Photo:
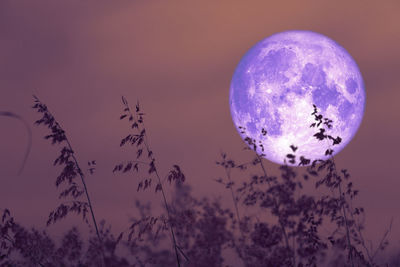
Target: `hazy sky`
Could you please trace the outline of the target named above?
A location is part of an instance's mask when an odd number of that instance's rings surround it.
[[[22,116],[31,124],[40,117],[31,108],[34,94],[47,104],[66,131],[83,167],[88,160],[96,160],[98,164],[96,175],[88,178],[88,186],[99,218],[104,218],[119,230],[127,226],[135,197],[144,198],[153,197],[152,192],[136,193],[137,178],[112,174],[111,169],[121,160],[130,158],[129,150],[119,148],[119,139],[128,133],[130,127],[119,120],[122,94],[133,104],[139,99],[146,114],[146,124],[151,145],[158,161],[161,172],[166,173],[172,164],[180,164],[197,196],[230,196],[212,180],[223,174],[214,164],[222,149],[236,159],[243,159],[249,156],[242,151],[244,145],[231,120],[228,100],[230,83],[235,67],[245,52],[258,41],[274,33],[287,30],[312,30],[323,34],[338,42],[350,53],[357,63],[365,81],[367,98],[364,119],[354,139],[336,158],[340,168],[348,168],[360,193],[358,201],[367,210],[367,237],[376,240],[387,227],[392,216],[395,220],[391,238],[392,244],[399,245],[400,235],[399,197],[400,185],[399,165],[400,133],[400,51],[400,1],[204,1],[0,1],[0,110],[12,111]],[[53,185],[60,169],[51,166],[59,151],[42,138],[48,131],[32,125],[33,135],[32,151],[22,175],[16,176],[26,145],[26,133],[21,122],[0,116],[0,208],[10,208],[16,219],[26,225],[43,226],[50,210],[58,205],[58,192]],[[275,171],[279,165],[267,163]],[[66,221],[55,228],[67,226]]]

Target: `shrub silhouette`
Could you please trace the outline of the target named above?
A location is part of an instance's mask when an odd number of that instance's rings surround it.
[[[56,182],[56,187],[64,188],[58,198],[69,200],[62,203],[49,215],[47,225],[58,222],[72,212],[80,215],[85,223],[91,227],[88,217],[90,213],[95,232],[86,240],[82,239],[77,228],[73,227],[59,240],[54,240],[44,231],[25,228],[16,222],[7,208],[3,212],[0,224],[0,266],[204,266],[230,266],[225,262],[228,257],[235,259],[235,266],[375,266],[396,266],[398,259],[397,255],[383,264],[376,261],[377,252],[386,248],[390,227],[375,250],[369,249],[363,237],[365,210],[361,207],[353,207],[353,201],[358,195],[347,169],[338,169],[333,157],[334,148],[342,139],[329,134],[333,121],[320,114],[315,106],[312,114],[316,122],[309,126],[316,129],[314,137],[331,145],[325,154],[331,156],[328,160],[308,159],[304,156],[296,154],[296,143],[290,146],[292,153],[288,154],[278,176],[271,175],[265,166],[262,155],[255,154],[253,161],[238,164],[224,153],[216,164],[224,169],[226,177],[215,180],[227,189],[232,201],[231,207],[224,207],[218,199],[211,200],[205,197],[200,199],[194,197],[180,166],[174,164],[165,177],[159,174],[156,164],[156,159],[150,147],[144,123],[144,115],[138,102],[133,112],[124,96],[122,100],[124,109],[120,119],[128,121],[132,132],[121,140],[120,146],[131,145],[135,151],[133,159],[117,164],[112,172],[132,173],[139,178],[136,191],[151,191],[160,196],[165,208],[164,212],[154,213],[149,203],[136,202],[138,217],[127,223],[126,230],[114,236],[109,225],[103,220],[98,225],[90,200],[84,174],[79,165],[65,132],[43,103],[36,96],[34,107],[43,117],[35,122],[46,125],[52,132],[44,138],[50,139],[53,145],[61,145],[60,154],[53,163],[64,167]],[[248,148],[257,152],[258,145],[264,150],[259,141],[246,137]],[[303,186],[313,184],[320,195],[315,196],[305,192]],[[169,190],[173,190],[173,198],[169,203],[165,196],[167,181],[170,185]],[[242,209],[258,210],[257,216],[246,215]],[[96,163],[93,159],[88,164],[90,175],[94,171]],[[331,234],[323,234],[322,227],[330,229]],[[243,134],[247,131],[244,127],[240,127]],[[262,135],[269,134],[262,128]],[[303,166],[296,169],[293,165]],[[233,176],[240,176],[239,181]],[[144,178],[139,177],[144,172]]]

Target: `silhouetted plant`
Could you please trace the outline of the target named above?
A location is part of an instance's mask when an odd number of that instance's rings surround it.
[[[0,239],[1,243],[0,244],[0,263],[3,265],[9,265],[9,262],[11,253],[15,248],[14,244],[15,244],[12,238],[12,231],[15,224],[14,219],[10,216],[10,212],[7,208],[3,212],[1,220],[0,229]]]
[[[377,266],[370,252],[367,248],[362,236],[363,224],[354,218],[363,214],[365,210],[361,207],[353,208],[351,203],[358,193],[349,180],[350,175],[346,169],[342,169],[339,175],[334,160],[332,147],[341,143],[341,138],[332,136],[328,133],[332,126],[333,121],[318,113],[317,107],[315,105],[312,115],[316,121],[309,126],[316,127],[318,132],[313,136],[321,141],[325,140],[331,142],[331,146],[324,154],[331,157],[327,160],[310,160],[303,156],[299,157],[299,166],[312,165],[307,168],[307,173],[303,175],[303,182],[296,178],[297,174],[291,166],[287,165],[280,166],[281,180],[274,176],[268,176],[262,160],[262,155],[257,154],[253,161],[243,164],[237,164],[223,154],[223,160],[217,164],[223,166],[227,172],[228,181],[224,182],[221,178],[216,181],[225,184],[231,191],[234,207],[237,212],[237,200],[234,196],[232,189],[234,184],[230,176],[231,169],[248,170],[249,166],[261,166],[262,175],[253,175],[249,182],[244,182],[237,192],[241,197],[244,205],[251,206],[257,205],[263,210],[268,210],[270,214],[276,217],[278,224],[270,226],[265,223],[254,223],[254,230],[251,235],[253,243],[247,253],[239,252],[239,256],[246,255],[245,262],[250,266],[262,266],[267,262],[273,266],[316,266],[319,260],[323,260],[328,247],[347,251],[347,262],[352,266]],[[310,176],[318,178],[315,183],[316,188],[325,185],[330,192],[337,191],[338,197],[334,194],[324,195],[318,199],[314,197],[299,192],[303,187],[302,183],[309,180]],[[322,237],[319,230],[326,218],[337,226],[332,235],[326,238]],[[244,139],[250,149],[257,152],[258,147],[263,153],[264,149],[261,142],[246,136]],[[296,146],[290,145],[292,152],[286,156],[285,162],[296,165]],[[378,248],[384,247],[387,242],[387,232],[386,232]],[[246,129],[242,126],[238,128],[242,134],[246,134]],[[367,260],[360,248],[360,244],[368,256]],[[262,135],[266,135],[268,131],[262,130]],[[341,189],[345,180],[345,190]],[[250,223],[251,219],[246,218],[246,222]],[[243,246],[237,250],[243,252]],[[264,238],[257,239],[260,234]],[[266,243],[259,242],[264,239]],[[268,249],[262,251],[263,247]]]
[[[324,197],[323,202],[327,201],[331,203],[328,210],[331,221],[335,223],[337,227],[335,234],[328,237],[329,241],[334,245],[346,249],[348,261],[351,266],[355,266],[355,264],[360,264],[373,266],[374,264],[372,256],[367,259],[358,247],[358,245],[364,244],[363,247],[368,256],[370,251],[366,248],[361,231],[363,227],[360,222],[354,218],[364,214],[364,209],[361,207],[352,208],[352,200],[357,196],[358,190],[353,189],[353,182],[350,181],[350,175],[346,169],[337,170],[333,155],[334,149],[328,148],[324,154],[331,157],[327,160],[314,160],[310,167],[306,168],[309,174],[314,174],[316,172],[323,177],[315,183],[316,188],[324,184],[332,193],[331,197]],[[328,130],[332,128],[332,120],[326,118],[318,112],[317,108],[314,104],[314,110],[312,114],[315,118],[316,123],[311,124],[310,127],[316,127],[319,131],[314,136],[321,141],[325,140],[331,143],[331,147],[340,144],[342,140],[339,136],[335,137],[328,134]],[[343,227],[346,231],[344,236],[337,235]],[[338,196],[334,194],[335,190]],[[345,190],[342,189],[344,184]]]
[[[38,125],[43,124],[51,130],[51,134],[45,136],[44,139],[50,139],[52,144],[61,144],[63,147],[59,156],[55,161],[53,165],[63,165],[64,167],[61,173],[56,180],[56,186],[65,185],[68,187],[59,194],[59,199],[68,198],[73,199],[59,205],[55,210],[50,213],[47,223],[49,225],[67,216],[71,211],[82,215],[83,220],[88,223],[87,216],[86,218],[89,209],[99,242],[101,243],[101,238],[96,221],[96,220],[83,173],[74,154],[74,151],[64,131],[60,125],[55,119],[48,109],[46,105],[41,102],[35,95],[34,98],[35,105],[32,107],[42,114],[42,118],[34,123]],[[75,181],[78,176],[80,177],[83,188]],[[86,201],[79,200],[84,193],[86,197]],[[102,250],[99,251],[103,254]]]
[[[146,173],[138,182],[137,191],[154,188],[155,193],[161,193],[166,213],[154,216],[151,204],[135,203],[139,214],[133,218],[126,230],[114,237],[110,227],[104,220],[97,226],[83,175],[65,133],[44,104],[35,98],[35,108],[44,116],[35,123],[47,125],[52,133],[44,138],[64,146],[54,164],[65,166],[55,182],[57,187],[66,186],[59,198],[72,200],[61,205],[49,215],[48,225],[57,221],[75,211],[88,223],[87,214],[90,209],[97,236],[89,236],[88,240],[82,240],[77,228],[73,227],[57,242],[52,240],[45,231],[28,230],[16,223],[8,210],[4,210],[0,224],[0,266],[174,266],[228,266],[223,254],[227,252],[242,260],[242,264],[247,267],[282,266],[300,267],[305,266],[381,266],[375,262],[378,251],[385,249],[390,228],[385,232],[376,249],[368,248],[363,236],[365,210],[361,207],[353,207],[353,201],[358,194],[346,169],[338,169],[333,157],[334,148],[342,139],[329,134],[333,121],[320,114],[315,105],[313,114],[315,121],[309,126],[317,129],[314,137],[323,142],[329,142],[330,146],[326,151],[327,160],[309,159],[296,153],[298,149],[293,143],[290,147],[291,151],[286,157],[284,165],[280,166],[278,176],[270,175],[263,161],[263,154],[257,155],[249,162],[238,164],[223,152],[217,164],[224,168],[226,178],[215,179],[228,189],[232,199],[232,208],[224,208],[219,200],[199,199],[192,196],[190,186],[184,183],[185,177],[180,167],[176,164],[161,180],[154,155],[150,148],[143,120],[144,114],[137,103],[133,113],[123,97],[124,113],[119,119],[128,119],[133,132],[121,140],[120,146],[135,145],[135,159],[116,165],[113,172],[142,174],[144,165]],[[247,136],[245,140],[251,150],[264,152],[262,143]],[[171,201],[167,202],[163,184],[168,181],[173,186],[174,192]],[[321,196],[315,196],[304,192],[303,187],[308,183],[314,184]],[[95,171],[96,161],[88,161],[88,171],[91,175]],[[257,215],[250,216],[244,211],[249,208],[258,210]],[[397,267],[398,258],[395,254],[388,262]],[[174,249],[165,249],[170,234]],[[323,234],[322,227],[331,229],[331,234]],[[237,170],[241,183],[237,182],[234,176]],[[80,175],[82,184],[75,180]],[[261,135],[269,134],[263,128]],[[127,249],[124,256],[117,255]],[[87,200],[81,200],[85,192]],[[294,165],[306,167],[295,169]],[[247,130],[240,127],[243,134]],[[97,257],[100,250],[102,257]]]
[[[172,242],[176,256],[177,265],[181,266],[180,256],[179,255],[181,251],[177,244],[173,226],[171,223],[171,213],[164,189],[158,170],[156,166],[154,154],[150,148],[144,124],[144,113],[141,112],[139,103],[136,103],[135,112],[132,112],[127,100],[122,96],[122,100],[124,107],[123,113],[120,117],[120,121],[128,117],[133,132],[121,140],[120,145],[121,146],[128,144],[135,145],[137,149],[136,154],[136,160],[131,160],[126,164],[121,163],[116,166],[113,171],[122,171],[125,173],[131,170],[138,172],[139,170],[139,165],[143,164],[148,166],[148,175],[156,174],[157,182],[155,192],[161,192],[167,216],[167,224],[171,233]],[[181,171],[180,167],[178,165],[174,165],[172,169],[167,176],[170,183],[173,181],[184,181],[185,177]],[[138,185],[137,190],[145,190],[151,187],[152,183],[152,178],[151,177],[141,180]],[[136,223],[135,221],[131,226],[129,236],[132,236],[133,230]],[[142,161],[141,158],[144,151],[147,155],[147,160]],[[151,218],[150,223],[156,222],[158,218]]]
[[[326,248],[326,244],[319,238],[318,229],[322,223],[322,216],[320,213],[320,207],[313,197],[298,192],[302,187],[302,182],[295,179],[297,175],[290,166],[284,165],[280,167],[281,173],[281,180],[274,176],[268,176],[264,165],[260,156],[258,156],[250,163],[255,167],[260,166],[262,175],[252,175],[250,182],[244,182],[242,186],[237,189],[245,206],[252,206],[256,205],[268,215],[276,217],[277,221],[277,225],[259,222],[255,223],[251,237],[252,243],[246,247],[246,254],[253,258],[248,266],[261,266],[266,262],[271,263],[271,267],[277,264],[281,266],[296,266],[304,264],[307,266],[316,266],[317,262],[317,256],[322,256]],[[260,251],[252,255],[251,251]],[[265,238],[256,238],[261,235]]]
[[[222,257],[222,251],[233,246],[233,234],[229,226],[235,214],[229,209],[223,208],[218,200],[211,201],[206,198],[198,200],[191,195],[191,188],[183,183],[177,182],[173,200],[174,208],[172,214],[172,222],[176,227],[177,239],[188,257],[189,261],[187,266],[223,266],[224,260]]]
[[[86,245],[82,240],[78,231],[75,227],[71,228],[62,238],[58,248],[55,242],[49,237],[45,231],[40,232],[34,229],[28,230],[15,222],[7,209],[3,213],[2,220],[0,224],[0,266],[69,266],[98,266],[102,265],[109,266],[131,266],[126,258],[117,256],[115,252],[116,241],[110,231],[110,227],[105,227],[105,223],[101,221],[99,231],[102,237],[101,245],[97,237],[90,238]],[[103,250],[105,255],[104,261],[98,257],[99,250]]]
[[[215,179],[215,181],[225,186],[226,189],[229,189],[234,207],[236,218],[236,220],[232,219],[232,223],[231,227],[234,234],[237,228],[240,233],[240,237],[237,241],[233,238],[232,240],[233,246],[238,254],[238,255],[243,261],[245,265],[248,260],[247,257],[243,253],[244,245],[246,241],[246,237],[242,228],[242,222],[240,214],[238,205],[239,199],[236,195],[234,189],[235,183],[232,179],[231,174],[236,167],[235,161],[227,157],[227,153],[221,153],[221,160],[216,162],[216,164],[221,166],[224,170],[226,175],[226,179],[221,178]],[[245,165],[242,164],[241,167],[243,170]]]

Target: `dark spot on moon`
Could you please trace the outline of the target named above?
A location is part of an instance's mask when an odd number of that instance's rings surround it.
[[[293,91],[291,90],[293,89],[286,88],[285,89],[281,89],[283,90],[279,93],[281,94],[276,94],[272,96],[272,103],[277,106],[281,106],[281,105],[285,104],[289,106],[293,105],[292,104],[291,101],[287,98],[287,94]]]
[[[251,134],[255,134],[257,133],[257,129],[256,124],[254,120],[251,121],[246,124],[246,127],[247,131],[251,133]]]
[[[282,48],[278,50],[273,50],[269,51],[267,55],[260,60],[256,62],[255,66],[257,66],[254,76],[255,80],[260,82],[264,81],[271,82],[276,82],[285,83],[290,80],[283,73],[290,68],[292,60],[295,58],[295,53],[287,48]]]
[[[346,90],[351,94],[355,93],[356,90],[358,86],[356,81],[354,79],[350,78],[348,79],[347,79],[345,83],[346,85]]]
[[[288,90],[287,92],[292,92],[296,94],[297,95],[301,96],[305,95],[306,91],[305,89],[302,89],[302,85],[298,83],[296,84],[289,89]]]
[[[318,86],[324,84],[326,80],[326,75],[324,71],[319,67],[313,64],[309,63],[307,63],[303,69],[302,72],[302,81],[307,84],[313,86]]]
[[[340,104],[339,109],[339,114],[342,119],[345,120],[353,113],[354,109],[353,105],[346,99]]]
[[[286,96],[285,92],[283,95],[282,93],[279,97],[280,103],[278,104],[287,103],[288,103],[288,101],[286,97]]]
[[[329,87],[325,85],[325,84],[312,91],[313,102],[317,105],[317,107],[323,109],[321,110],[326,110],[329,104],[330,105],[336,106],[338,103],[338,98],[340,94],[337,91],[335,86],[331,87]]]

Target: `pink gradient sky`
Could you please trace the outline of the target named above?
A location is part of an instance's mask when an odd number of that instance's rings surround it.
[[[136,193],[136,178],[112,174],[113,165],[129,156],[129,150],[119,149],[119,139],[128,133],[129,127],[118,119],[122,108],[120,99],[123,94],[132,104],[139,99],[146,113],[146,124],[152,148],[158,160],[161,172],[165,174],[174,163],[181,166],[197,196],[230,196],[212,180],[223,174],[214,164],[222,150],[239,160],[247,157],[241,152],[244,145],[231,122],[228,100],[230,81],[235,67],[245,52],[258,41],[276,32],[295,29],[317,31],[340,43],[356,60],[364,78],[367,98],[364,120],[354,139],[336,158],[340,167],[349,169],[360,192],[358,203],[367,209],[367,238],[375,240],[384,232],[393,216],[394,224],[391,239],[393,245],[399,246],[400,234],[400,177],[399,172],[400,122],[400,53],[398,49],[400,38],[400,1],[387,1],[270,1],[161,1],[0,1],[0,109],[15,112],[32,124],[39,116],[31,109],[33,93],[47,104],[66,131],[79,159],[84,163],[91,159],[98,162],[97,174],[87,181],[98,217],[106,219],[118,231],[127,226],[127,220],[134,212],[132,208],[135,197],[146,198],[151,192]],[[0,208],[9,207],[17,220],[28,226],[44,227],[49,211],[59,204],[54,182],[60,170],[51,166],[59,150],[41,138],[48,131],[33,126],[33,145],[27,164],[21,176],[16,176],[26,144],[26,133],[20,122],[0,116]],[[267,163],[275,171],[278,165]],[[54,227],[67,227],[67,222]]]

